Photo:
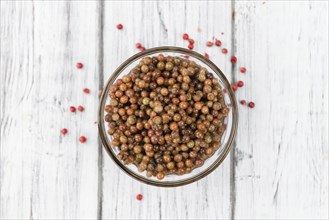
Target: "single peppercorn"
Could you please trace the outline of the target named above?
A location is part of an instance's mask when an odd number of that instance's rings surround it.
[[[206,45],[208,47],[209,47],[213,46],[213,42],[209,41],[208,41]]]
[[[118,30],[119,30],[123,29],[123,25],[121,24],[119,24],[116,26]]]
[[[76,67],[79,69],[83,68],[83,64],[82,63],[78,63],[77,62]]]
[[[82,112],[83,110],[84,112],[84,107],[80,105],[79,107],[78,105],[78,111]]]
[[[249,102],[248,105],[249,108],[254,108],[255,106],[254,102]]]
[[[217,39],[216,38],[215,45],[219,47],[220,45],[221,47],[221,41]]]
[[[142,44],[140,43],[136,43],[135,46],[138,50],[139,49],[142,47]]]
[[[70,106],[70,111],[72,112],[76,112],[76,108],[74,106]]]
[[[136,197],[137,200],[142,200],[143,199],[143,195],[142,194],[138,194]]]
[[[61,131],[61,135],[62,134],[64,135],[68,133],[68,130],[65,128],[64,127]]]
[[[237,62],[237,58],[234,56],[232,56],[231,59],[232,64],[235,64]]]
[[[79,140],[81,143],[85,143],[87,139],[86,138],[85,136],[81,136],[79,139]]]
[[[244,85],[243,81],[238,81],[237,86],[239,87],[243,87]]]

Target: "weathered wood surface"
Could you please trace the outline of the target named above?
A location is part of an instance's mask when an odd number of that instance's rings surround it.
[[[266,219],[283,218],[328,219],[328,2],[322,1],[299,2],[251,1],[55,1],[1,1],[1,84],[0,219],[230,219],[255,218]],[[132,179],[118,169],[98,143],[96,121],[98,102],[98,91],[116,67],[137,51],[133,46],[139,41],[147,48],[163,45],[188,46],[181,37],[185,31],[196,40],[195,50],[203,54],[207,52],[232,82],[243,80],[246,86],[237,91],[237,98],[255,101],[256,107],[252,110],[239,105],[239,130],[235,148],[221,166],[203,180],[183,187],[166,189],[144,185]],[[224,56],[218,48],[206,48],[205,42],[214,36],[219,37],[230,53]],[[81,104],[85,106],[85,112],[72,114],[67,108],[71,105],[77,106]],[[229,61],[232,50],[238,58],[238,63],[233,67]],[[67,136],[62,137],[59,132],[64,126],[70,130]],[[78,140],[79,135],[85,135],[89,140],[82,145]],[[81,61],[86,66],[81,70],[75,69],[75,63]],[[242,65],[248,69],[244,76],[237,70]],[[139,192],[145,196],[140,203],[134,198]],[[82,94],[83,87],[91,88],[91,95]],[[119,32],[115,27],[120,22],[125,27]]]
[[[235,153],[235,217],[239,219],[244,218],[298,218],[315,219],[328,217],[328,2],[279,2],[269,1],[264,4],[260,2],[244,2],[236,1],[235,6],[236,13],[234,29],[236,54],[240,58],[241,64],[248,67],[247,75],[235,74],[236,78],[245,80],[246,88],[238,92],[238,97],[255,100],[256,108],[252,111],[240,108],[240,124]]]

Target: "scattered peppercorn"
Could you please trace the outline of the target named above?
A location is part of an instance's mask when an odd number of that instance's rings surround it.
[[[140,201],[141,200],[143,199],[143,195],[142,194],[138,194],[136,197],[136,199]]]
[[[83,91],[84,93],[89,94],[90,92],[91,91],[87,88],[84,88]]]
[[[213,42],[209,41],[208,41],[206,45],[208,47],[209,47],[213,46]]]
[[[83,110],[84,112],[84,107],[80,105],[79,107],[78,105],[78,111],[82,112]]]
[[[119,24],[116,26],[118,30],[119,30],[123,29],[123,25],[121,24]]]
[[[249,108],[254,108],[255,106],[254,102],[249,102],[248,105]]]
[[[221,41],[217,39],[216,38],[215,45],[219,47],[220,45],[221,47]]]
[[[81,143],[85,143],[87,139],[86,138],[85,136],[81,136],[79,139],[79,140]]]
[[[188,49],[192,50],[194,47],[194,45],[193,44],[189,44],[188,47]]]
[[[246,105],[246,100],[242,100],[241,99],[240,104],[245,105]]]
[[[245,73],[246,72],[246,68],[244,67],[240,67],[240,71],[241,73]]]
[[[233,86],[232,84],[232,89],[233,91],[237,91],[238,87],[238,86],[234,84]]]
[[[228,52],[229,51],[225,48],[223,48],[222,51],[223,54],[227,54]]]
[[[136,43],[135,46],[138,50],[139,49],[142,47],[142,44],[140,43]]]
[[[183,39],[186,40],[190,39],[189,38],[189,35],[186,33],[183,34]]]
[[[237,86],[239,87],[243,87],[244,85],[243,81],[238,81]]]
[[[78,63],[77,62],[76,67],[79,69],[83,68],[83,64],[82,63]]]
[[[68,130],[65,128],[64,127],[61,131],[61,135],[62,134],[64,135],[68,133]]]
[[[108,124],[108,134],[112,136],[112,147],[119,148],[118,158],[126,164],[135,164],[140,172],[145,171],[148,178],[154,176],[161,181],[167,174],[175,174],[180,175],[191,172],[192,169],[202,165],[204,160],[212,155],[218,147],[221,137],[225,130],[224,121],[228,114],[228,109],[225,103],[224,97],[218,82],[208,70],[192,61],[178,57],[159,55],[155,57],[144,57],[135,68],[131,70],[129,74],[116,81],[111,88],[109,94],[111,101],[105,108],[106,114],[104,119]]]
[[[205,58],[209,59],[209,54],[207,53],[205,53],[204,57],[205,55]]]
[[[237,58],[234,56],[231,57],[231,61],[234,65],[237,61]]]
[[[70,106],[70,111],[72,112],[76,112],[76,108],[74,106]]]

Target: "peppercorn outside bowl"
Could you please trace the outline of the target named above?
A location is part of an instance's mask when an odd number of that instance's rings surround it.
[[[200,54],[183,48],[170,46],[163,46],[149,49],[132,56],[117,68],[108,80],[103,91],[100,102],[98,113],[98,128],[101,142],[111,158],[125,173],[137,180],[150,185],[165,187],[172,187],[185,185],[201,179],[209,174],[217,168],[223,161],[231,150],[237,132],[238,120],[238,111],[237,104],[233,90],[232,90],[229,82],[221,70],[211,61]],[[111,86],[115,83],[117,79],[121,78],[129,73],[131,69],[133,69],[143,57],[150,56],[155,56],[162,54],[165,56],[180,57],[195,61],[199,65],[208,69],[219,81],[220,86],[225,89],[224,98],[226,104],[230,110],[224,121],[226,128],[221,140],[220,147],[214,153],[214,154],[205,160],[203,165],[195,168],[189,173],[181,175],[173,174],[166,175],[163,180],[159,180],[155,177],[146,177],[146,172],[139,172],[137,166],[133,164],[126,165],[116,157],[119,152],[119,148],[111,146],[112,137],[107,133],[108,127],[104,119],[106,113],[104,109],[107,104],[109,104],[110,100],[109,94]]]

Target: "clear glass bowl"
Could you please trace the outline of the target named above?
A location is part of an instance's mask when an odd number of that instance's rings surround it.
[[[163,47],[159,47],[146,50],[133,56],[128,59],[116,69],[107,82],[102,95],[99,108],[98,120],[99,122],[98,126],[99,130],[100,138],[106,150],[110,156],[122,170],[132,177],[144,183],[156,186],[171,187],[185,185],[201,179],[210,173],[220,165],[228,154],[232,147],[232,145],[236,135],[238,122],[238,111],[235,96],[227,79],[220,69],[211,61],[198,53],[183,48],[168,46]],[[119,153],[118,148],[111,147],[112,137],[107,132],[108,129],[107,124],[104,119],[105,114],[104,107],[110,102],[109,91],[112,84],[118,79],[129,73],[130,70],[134,68],[143,57],[148,56],[155,56],[163,53],[164,56],[183,57],[187,56],[198,64],[206,68],[213,73],[215,77],[219,79],[219,83],[223,89],[225,88],[227,92],[224,94],[226,104],[230,109],[229,115],[226,117],[224,122],[227,126],[225,131],[221,139],[221,146],[212,156],[205,160],[203,165],[192,170],[191,173],[180,175],[173,174],[165,176],[164,180],[159,180],[154,177],[146,177],[146,171],[141,173],[134,164],[126,165],[115,156]]]

